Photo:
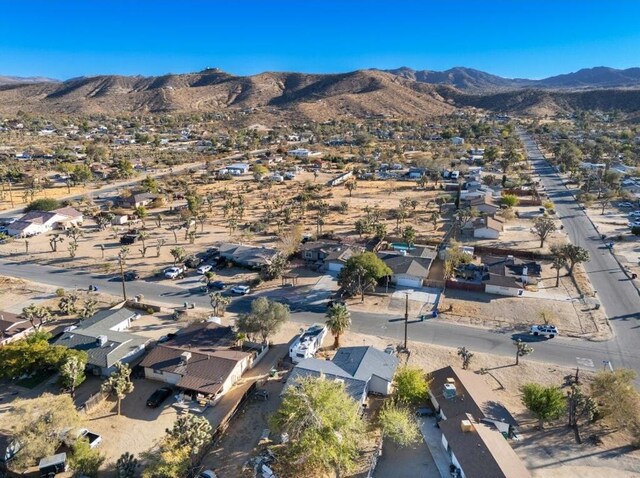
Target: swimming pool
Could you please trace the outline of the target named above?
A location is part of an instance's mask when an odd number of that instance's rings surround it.
[[[414,247],[409,247],[409,245],[405,243],[391,243],[390,245],[394,250],[401,251],[409,251],[414,249]]]

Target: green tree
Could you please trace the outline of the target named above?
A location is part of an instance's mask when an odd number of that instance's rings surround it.
[[[634,385],[636,374],[634,370],[621,368],[612,372],[604,371],[597,373],[591,383],[591,396],[598,404],[598,409],[600,413],[612,427],[633,430],[640,426],[640,397]]]
[[[559,246],[552,246],[551,249],[552,259],[552,263],[551,268],[556,269],[556,283],[555,287],[559,287],[560,270],[567,266],[568,261],[566,257],[563,252]]]
[[[144,478],[171,478],[187,476],[191,463],[191,458],[189,451],[186,447],[180,447],[174,440],[169,437],[165,437],[160,443],[158,449],[145,454],[146,464],[142,476]]]
[[[532,232],[540,239],[540,248],[544,247],[544,243],[547,238],[551,234],[556,231],[557,228],[555,222],[551,217],[547,216],[539,216],[534,219],[533,224]]]
[[[364,294],[367,289],[374,288],[378,280],[384,277],[392,274],[391,269],[379,258],[373,252],[366,252],[353,256],[347,260],[344,266],[338,275],[338,284],[353,295],[360,294],[364,303]]]
[[[589,257],[590,259],[588,250],[580,246],[572,244],[564,244],[557,249],[558,253],[565,257],[569,265],[568,272],[571,277],[573,274],[574,268],[576,264],[589,261]]]
[[[265,297],[261,297],[252,301],[251,306],[251,311],[247,314],[243,314],[238,317],[236,324],[238,331],[246,334],[252,339],[257,336],[261,337],[263,342],[266,343],[269,336],[273,335],[280,329],[283,324],[289,320],[290,314],[288,305],[273,301]]]
[[[307,473],[314,476],[331,472],[341,476],[353,470],[358,456],[358,445],[365,430],[365,423],[361,417],[359,404],[348,395],[343,383],[321,377],[319,378],[309,377],[299,379],[296,387],[288,387],[284,393],[280,407],[270,420],[271,427],[278,433],[288,433],[290,441],[282,456],[283,461],[295,466],[302,474]]]
[[[86,319],[92,317],[97,311],[97,300],[92,297],[88,297],[90,298],[85,299],[82,306],[79,310],[78,313],[79,318]]]
[[[75,476],[85,476],[91,478],[97,477],[101,466],[107,457],[98,451],[100,450],[92,449],[87,438],[82,438],[75,441],[72,448],[72,454],[69,461],[70,468],[75,471]]]
[[[536,383],[530,383],[523,385],[520,389],[522,396],[522,402],[526,407],[538,421],[538,426],[541,430],[545,424],[559,418],[565,413],[566,407],[566,398],[562,390],[556,387],[551,386],[547,387]]]
[[[182,247],[175,247],[170,250],[171,255],[174,259],[174,264],[181,262],[185,259],[187,254],[184,248]]]
[[[134,213],[142,222],[143,228],[145,225],[145,220],[148,215],[148,214],[147,210],[145,206],[139,206],[134,209]]]
[[[419,404],[426,400],[429,388],[429,378],[421,368],[404,365],[398,369],[394,377],[394,382],[395,396],[398,401],[407,404]]]
[[[144,189],[146,191],[152,193],[157,193],[158,191],[158,183],[157,181],[154,177],[148,176],[146,178],[142,180],[140,184]]]
[[[516,339],[513,343],[516,348],[516,361],[515,365],[519,365],[519,358],[533,353],[534,349],[528,345],[520,339]]]
[[[267,259],[265,264],[261,267],[260,271],[260,275],[263,280],[267,281],[276,279],[282,276],[285,271],[289,265],[289,262],[285,255],[281,253],[277,253],[273,258]]]
[[[28,204],[23,212],[36,211],[51,211],[60,207],[60,203],[56,200],[51,198],[41,198],[43,199],[38,199]]]
[[[130,378],[131,370],[128,365],[117,362],[115,365],[116,369],[106,381],[102,384],[101,389],[104,393],[115,396],[117,400],[117,414],[121,415],[121,402],[126,396],[134,390],[134,385]]]
[[[349,197],[353,197],[352,196],[353,191],[357,189],[357,182],[354,180],[352,180],[345,183],[346,190],[347,189],[349,192]]]
[[[512,208],[518,205],[519,203],[519,199],[517,196],[510,194],[505,194],[501,199],[501,204],[507,207],[508,208]]]
[[[71,397],[65,394],[55,395],[45,393],[36,398],[28,399],[19,399],[12,403],[11,410],[3,415],[3,426],[12,431],[13,436],[21,446],[20,451],[11,462],[11,467],[16,470],[23,470],[28,467],[33,466],[43,457],[53,455],[61,444],[61,438],[67,429],[77,427],[81,424],[81,418]]]
[[[461,357],[462,361],[462,367],[465,371],[466,370],[468,369],[471,363],[474,354],[471,352],[465,347],[458,347],[457,354],[457,355]]]
[[[70,355],[62,364],[59,371],[60,375],[60,383],[62,387],[69,390],[72,396],[74,396],[76,388],[86,379],[85,373],[85,369],[87,361],[87,354],[78,354],[74,355]]]
[[[70,293],[72,294],[66,294],[60,298],[58,303],[58,307],[61,313],[65,315],[72,315],[76,313],[78,305],[79,298],[76,294]]]
[[[349,329],[351,322],[350,314],[345,304],[335,303],[327,310],[326,317],[327,317],[326,324],[329,330],[334,336],[334,348],[336,349],[340,347],[340,336],[344,334]]]
[[[172,428],[165,430],[168,436],[178,447],[187,449],[190,455],[196,455],[212,438],[211,433],[212,427],[208,420],[202,416],[197,416],[187,412],[187,413],[178,416]]]
[[[433,212],[429,217],[429,222],[433,225],[433,229],[436,230],[437,228],[438,222],[440,218],[440,214],[437,212]]]
[[[416,237],[416,233],[415,229],[411,226],[405,227],[402,233],[402,237],[405,242],[408,246],[410,248],[414,245]]]
[[[230,299],[222,294],[221,292],[214,292],[209,294],[210,302],[212,308],[216,316],[224,316],[225,308],[230,302]]]
[[[391,440],[399,446],[404,447],[409,446],[419,441],[421,436],[417,422],[414,415],[409,408],[390,402],[386,402],[380,411],[378,417],[379,423],[383,431],[383,435]]]
[[[138,461],[135,456],[128,452],[126,452],[117,459],[116,466],[117,478],[133,478],[136,476],[136,472],[138,465]]]

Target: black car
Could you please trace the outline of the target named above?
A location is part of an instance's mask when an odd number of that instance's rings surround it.
[[[147,399],[146,405],[151,408],[157,408],[162,402],[172,395],[173,392],[171,388],[167,387],[162,387],[153,392],[153,394]]]
[[[219,290],[223,290],[226,288],[226,284],[224,282],[220,281],[214,281],[212,282],[211,282],[207,285],[211,288],[214,288]]]
[[[140,276],[139,275],[136,271],[128,271],[123,274],[124,280],[125,281],[133,281],[139,279]]]
[[[120,243],[124,245],[129,245],[133,244],[137,242],[139,238],[139,234],[124,234],[120,239]]]

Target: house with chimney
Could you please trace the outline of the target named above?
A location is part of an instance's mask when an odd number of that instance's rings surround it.
[[[258,363],[268,349],[268,345],[249,342],[239,343],[232,328],[215,323],[205,322],[191,325],[177,332],[174,338],[154,348],[141,362],[146,378],[175,386],[194,398],[205,397],[217,402],[239,379],[243,373]]]
[[[131,363],[143,355],[150,339],[128,331],[133,321],[140,317],[139,313],[126,308],[99,311],[91,317],[82,321],[79,325],[66,328],[64,333],[53,343],[86,352],[88,357],[87,364],[87,372],[93,375],[107,377],[114,371],[117,363]]]
[[[438,426],[441,433],[441,443],[451,461],[452,476],[464,478],[530,478],[532,475],[510,445],[509,440],[517,437],[517,423],[511,414],[500,402],[481,376],[465,370],[455,370],[450,366],[432,372],[429,397],[438,418]]]

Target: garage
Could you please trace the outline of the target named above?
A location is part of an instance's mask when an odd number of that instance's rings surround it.
[[[417,277],[404,275],[397,275],[396,278],[396,285],[399,286],[415,288],[422,288],[422,279]]]

